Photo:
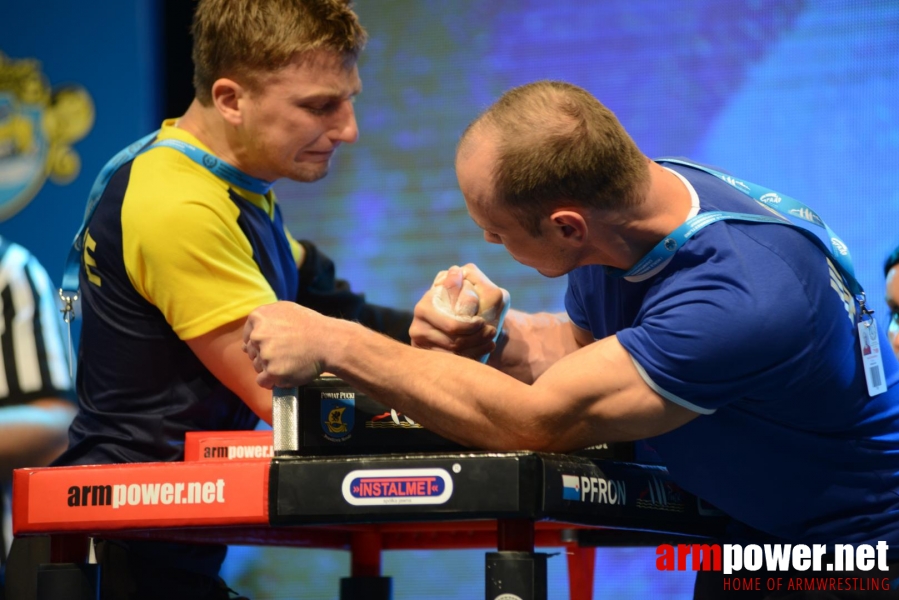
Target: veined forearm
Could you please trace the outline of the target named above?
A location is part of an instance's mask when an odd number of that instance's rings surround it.
[[[417,349],[401,345],[352,323],[331,321],[326,336],[328,345],[321,354],[327,357],[322,367],[377,401],[401,411],[430,430],[449,439],[474,447],[498,450],[533,449],[535,443],[525,438],[535,428],[526,420],[535,414],[525,406],[539,406],[540,400],[535,397],[540,392],[476,361],[443,352]]]
[[[293,303],[281,302],[260,307],[249,316],[244,332],[244,344],[262,387],[304,385],[325,371],[336,374],[353,387],[385,405],[401,411],[441,436],[478,449],[508,450],[568,451],[602,442],[621,441],[662,434],[695,418],[698,414],[663,398],[646,384],[627,352],[613,336],[594,342],[590,332],[576,328],[559,315],[512,315],[509,327],[511,341],[531,342],[530,336],[541,335],[551,340],[521,353],[523,366],[550,365],[533,385],[521,382],[491,366],[447,352],[416,348],[400,344],[357,323],[329,318]]]
[[[541,313],[531,314],[510,310],[506,317],[502,335],[498,341],[497,349],[492,353],[488,364],[526,383],[532,383],[553,364],[579,347],[573,336],[569,319],[565,313]]]

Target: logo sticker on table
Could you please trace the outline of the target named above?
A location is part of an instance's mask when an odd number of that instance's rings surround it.
[[[624,480],[616,480],[580,475],[562,474],[562,500],[585,502],[597,504],[622,505],[626,504],[626,488]]]
[[[580,486],[580,477],[573,475],[566,475],[562,474],[563,486],[563,500],[571,500],[578,501],[581,499]]]
[[[355,403],[354,392],[321,392],[321,426],[326,440],[333,442],[344,442],[351,438],[355,422]]]
[[[426,505],[445,504],[453,494],[453,480],[449,473],[443,469],[435,468],[423,468],[421,469],[402,469],[356,470],[351,472],[344,477],[342,485],[342,495],[349,504],[357,506],[384,505]]]

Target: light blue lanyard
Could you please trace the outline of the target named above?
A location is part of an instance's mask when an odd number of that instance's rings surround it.
[[[769,189],[684,160],[663,158],[656,161],[683,165],[703,171],[720,179],[743,193],[773,210],[794,217],[825,230],[830,242],[830,249],[818,235],[803,224],[795,224],[782,217],[720,211],[711,211],[699,214],[689,219],[666,237],[628,271],[607,267],[605,272],[617,277],[626,277],[644,275],[671,258],[676,251],[701,229],[717,221],[726,220],[773,223],[792,227],[813,241],[830,257],[834,260],[850,291],[860,303],[863,319],[873,312],[865,308],[863,289],[856,278],[847,246],[814,211],[799,201],[775,192]]]
[[[84,243],[84,234],[98,204],[99,200],[111,179],[120,167],[141,154],[155,148],[166,147],[180,151],[192,160],[234,186],[262,195],[266,194],[271,188],[273,183],[253,177],[200,148],[179,140],[171,139],[162,140],[150,143],[157,135],[156,131],[133,143],[115,155],[102,169],[95,181],[89,195],[82,223],[75,237],[66,261],[61,287],[59,293],[64,305],[63,310],[64,319],[68,324],[73,317],[74,303],[78,298],[80,264]]]

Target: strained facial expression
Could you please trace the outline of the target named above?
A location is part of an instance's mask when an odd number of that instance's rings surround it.
[[[285,177],[296,181],[313,182],[327,175],[332,156],[342,143],[353,143],[359,138],[353,103],[355,96],[360,93],[362,84],[355,64],[346,65],[341,55],[322,51],[309,56],[298,56],[288,65],[279,71],[261,75],[241,100],[242,125],[240,133],[245,154],[241,161],[247,171],[260,178],[271,181]]]

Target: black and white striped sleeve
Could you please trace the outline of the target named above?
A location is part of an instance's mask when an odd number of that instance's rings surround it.
[[[63,325],[56,294],[47,273],[40,263],[29,252],[19,245],[2,240],[0,244],[0,306],[3,310],[0,325],[0,355],[3,367],[0,371],[0,406],[16,405],[42,398],[55,397],[72,398],[72,384],[66,351],[63,340]]]

